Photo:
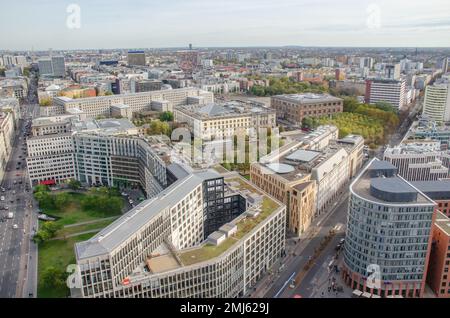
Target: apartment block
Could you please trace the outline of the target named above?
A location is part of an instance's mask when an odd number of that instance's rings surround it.
[[[375,104],[379,102],[385,102],[390,104],[395,109],[400,110],[406,103],[406,82],[403,80],[398,81],[396,80],[366,80],[366,87],[365,102],[369,104]]]
[[[302,94],[280,95],[271,97],[271,107],[275,109],[277,114],[277,118],[280,119],[285,120],[297,125],[301,124],[303,119],[307,117],[317,117],[335,114],[336,113],[343,112],[343,100],[326,94],[313,94],[309,93],[307,94]]]
[[[442,81],[436,83],[433,85],[427,86],[426,90],[423,111],[423,116],[429,119],[440,123],[445,122],[450,122],[450,81]]]

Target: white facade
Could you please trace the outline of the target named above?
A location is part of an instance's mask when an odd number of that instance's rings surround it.
[[[431,86],[427,86],[425,96],[424,106],[423,111],[423,115],[432,120],[439,122],[450,122],[450,82],[445,83],[436,84]]]
[[[369,100],[365,101],[371,104],[375,104],[378,102],[385,102],[390,103],[393,107],[397,109],[401,109],[406,103],[406,84],[403,80],[401,81],[370,81],[370,86],[368,94]]]

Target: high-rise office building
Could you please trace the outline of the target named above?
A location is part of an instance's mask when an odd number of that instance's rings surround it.
[[[53,57],[39,59],[38,62],[39,72],[41,76],[45,76],[64,77],[65,75],[65,63],[64,56],[51,56]]]
[[[65,75],[65,61],[64,56],[52,56],[51,59],[53,71],[53,76],[58,77],[64,77]]]
[[[386,65],[385,66],[385,78],[387,79],[396,80],[400,80],[401,76],[401,65],[399,64],[388,64]]]
[[[381,161],[375,158],[350,186],[350,198],[346,236],[344,247],[344,265],[343,276],[346,282],[351,288],[385,297],[389,296],[422,297],[425,289],[425,282],[431,243],[431,231],[436,205],[433,201],[415,187],[398,175],[396,167],[387,162]]]

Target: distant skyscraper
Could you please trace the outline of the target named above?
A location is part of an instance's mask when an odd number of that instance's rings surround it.
[[[52,60],[49,58],[43,58],[39,60],[38,61],[39,72],[41,76],[43,75],[47,75],[52,76],[53,74]]]
[[[447,57],[443,59],[442,66],[443,72],[446,73],[450,71],[450,58],[448,57]]]
[[[51,59],[53,70],[53,76],[58,77],[64,77],[65,75],[65,63],[64,56],[52,56]]]
[[[192,44],[189,44],[189,50],[192,50],[193,46],[192,48]]]
[[[143,51],[129,51],[128,54],[128,65],[133,66],[145,66],[146,64],[146,59],[145,52]]]

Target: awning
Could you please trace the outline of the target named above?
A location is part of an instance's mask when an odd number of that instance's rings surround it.
[[[40,184],[45,185],[55,185],[56,183],[56,181],[54,180],[48,180],[44,181],[41,181]]]

